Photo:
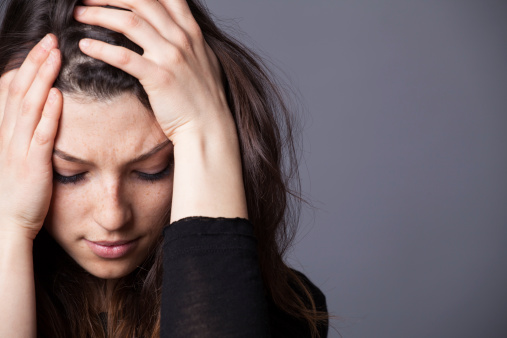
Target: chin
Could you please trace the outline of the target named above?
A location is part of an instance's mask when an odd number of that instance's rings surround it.
[[[130,252],[121,255],[121,257],[113,258],[100,257],[87,245],[79,247],[80,246],[71,246],[66,250],[69,255],[79,266],[92,275],[101,279],[118,279],[127,276],[143,264],[150,252],[149,242],[145,239],[141,239],[132,247],[130,248]],[[99,253],[107,256],[108,252],[102,252],[102,248]]]
[[[118,279],[126,276],[132,272],[137,268],[137,264],[126,264],[123,262],[105,262],[91,265],[87,264],[82,265],[78,263],[82,268],[92,275],[98,278],[103,279]]]

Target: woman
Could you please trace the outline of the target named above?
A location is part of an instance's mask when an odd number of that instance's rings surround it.
[[[0,121],[0,336],[85,337],[208,337],[285,337],[327,336],[327,318],[324,295],[303,275],[287,267],[281,259],[291,237],[287,199],[289,175],[283,175],[281,151],[285,141],[293,152],[287,111],[279,93],[254,55],[217,28],[203,5],[196,1],[170,0],[87,0],[77,4],[78,0],[14,0],[8,5],[0,36]],[[283,138],[280,122],[285,122],[288,139]]]

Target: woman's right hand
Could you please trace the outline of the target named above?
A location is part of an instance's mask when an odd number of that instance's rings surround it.
[[[48,211],[52,193],[53,178],[52,157],[54,143],[63,102],[62,94],[52,86],[59,73],[61,62],[60,52],[57,48],[57,38],[53,35],[48,35],[32,49],[20,68],[3,74],[0,81],[0,236],[21,235],[33,240],[41,228]]]

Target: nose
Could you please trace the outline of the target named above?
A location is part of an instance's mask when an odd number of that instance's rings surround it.
[[[114,182],[110,182],[103,185],[97,192],[95,202],[95,206],[94,219],[97,224],[106,230],[111,232],[119,230],[128,225],[132,219],[132,210],[126,194],[122,193],[122,189],[119,181]]]

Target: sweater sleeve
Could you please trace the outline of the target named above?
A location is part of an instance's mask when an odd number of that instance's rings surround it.
[[[161,337],[269,337],[270,323],[268,313],[268,306],[264,292],[258,261],[253,227],[247,220],[238,218],[234,219],[197,217],[192,217],[177,221],[164,229],[162,302],[161,309]]]
[[[312,332],[307,322],[293,317],[276,307],[274,303],[270,300],[268,300],[268,304],[270,321],[270,332],[273,337],[282,338],[308,338],[312,337]],[[317,310],[327,314],[327,306],[325,296],[320,289],[311,282],[305,275],[298,271],[293,270],[298,276],[312,296],[314,302]],[[319,338],[326,338],[328,335],[328,328],[329,324],[328,320],[326,320],[317,324],[317,329],[319,334]],[[295,285],[290,286],[293,288],[301,299],[306,299],[306,297],[301,289]]]

